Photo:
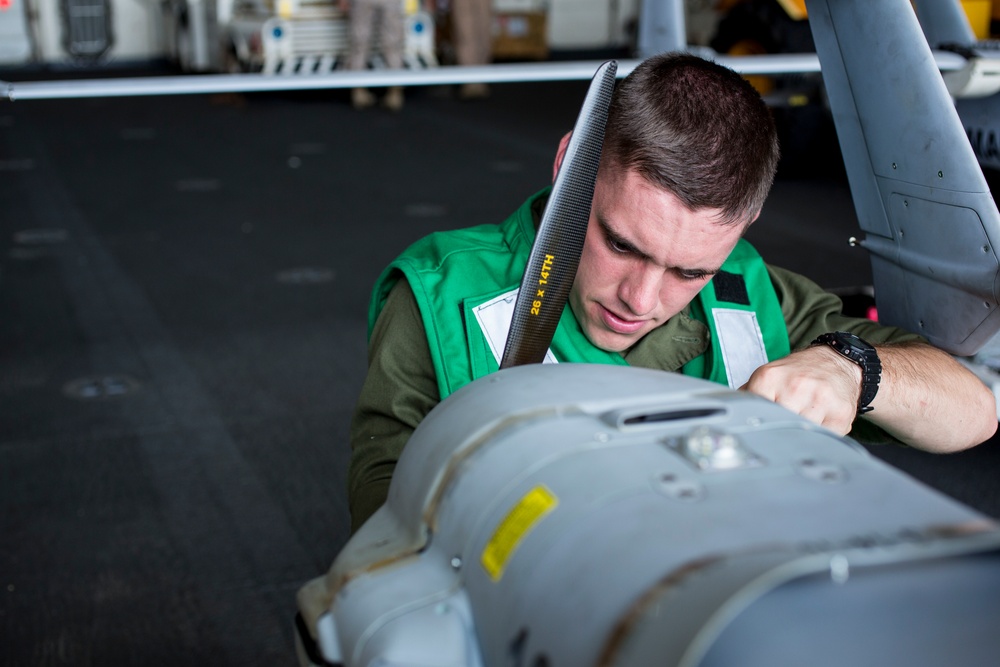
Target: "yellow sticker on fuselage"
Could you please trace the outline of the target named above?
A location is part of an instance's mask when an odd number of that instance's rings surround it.
[[[509,511],[494,531],[482,554],[481,563],[486,571],[494,581],[499,581],[511,557],[525,537],[545,515],[552,511],[558,504],[558,498],[546,487],[539,485],[530,490]]]

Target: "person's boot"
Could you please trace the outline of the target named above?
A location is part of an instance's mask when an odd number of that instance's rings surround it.
[[[376,100],[373,94],[368,90],[364,88],[353,88],[351,95],[352,106],[356,109],[364,109],[372,106],[375,104]]]
[[[388,109],[394,112],[398,112],[403,108],[404,100],[403,89],[400,87],[390,87],[387,92],[383,101],[383,105]]]
[[[490,93],[489,85],[480,82],[464,83],[460,88],[459,97],[464,100],[479,99],[489,97]]]

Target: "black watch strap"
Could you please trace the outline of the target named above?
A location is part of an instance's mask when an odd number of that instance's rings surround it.
[[[858,414],[864,414],[872,410],[870,404],[877,394],[881,377],[882,366],[877,353],[874,347],[856,335],[851,333],[839,331],[820,335],[813,341],[812,345],[825,344],[832,348],[840,354],[860,366],[862,372],[861,391],[858,403]]]

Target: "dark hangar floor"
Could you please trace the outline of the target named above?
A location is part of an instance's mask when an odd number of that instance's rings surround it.
[[[345,495],[347,421],[365,369],[365,316],[370,285],[384,264],[411,241],[434,229],[497,221],[550,179],[555,144],[575,119],[585,83],[496,85],[489,100],[463,104],[443,88],[411,90],[403,114],[351,110],[344,92],[0,103],[0,665],[295,664],[290,633],[297,587],[325,571],[348,534]],[[869,283],[866,255],[845,243],[857,224],[836,151],[824,134],[787,164],[752,238],[768,259],[806,273],[828,288]],[[997,442],[964,454],[942,458],[895,449],[877,452],[927,482],[993,516],[1000,516]]]

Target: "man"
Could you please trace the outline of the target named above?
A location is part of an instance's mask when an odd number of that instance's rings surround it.
[[[759,394],[838,433],[880,430],[914,447],[939,452],[961,450],[990,438],[998,426],[994,397],[984,384],[949,356],[905,331],[842,315],[840,301],[805,278],[766,264],[741,236],[760,213],[779,161],[776,134],[770,113],[752,87],[732,71],[687,54],[666,54],[648,59],[618,85],[611,108],[585,245],[569,301],[549,351],[559,360],[628,364],[705,377]],[[385,271],[375,287],[370,315],[369,373],[353,418],[349,495],[354,529],[384,502],[395,462],[414,428],[434,405],[459,387],[499,367],[484,311],[506,301],[518,284],[549,192],[543,189],[503,223],[432,235],[414,244]],[[557,173],[570,138],[566,135],[558,148],[554,169]],[[842,354],[854,348],[857,362]]]
[[[347,69],[357,71],[366,69],[372,45],[372,35],[375,25],[379,25],[379,47],[387,67],[391,69],[401,69],[403,65],[403,55],[405,36],[403,7],[399,0],[339,0],[338,5],[341,11],[350,17],[350,42]],[[388,87],[382,103],[389,110],[397,112],[402,109],[404,102],[403,88],[399,86]],[[366,88],[353,88],[351,94],[352,105],[357,109],[364,109],[374,105],[377,98]]]
[[[451,0],[452,33],[457,64],[464,66],[479,66],[488,64],[492,60],[493,22],[492,0]],[[489,97],[489,86],[480,82],[467,82],[460,87],[459,94],[462,100]]]

